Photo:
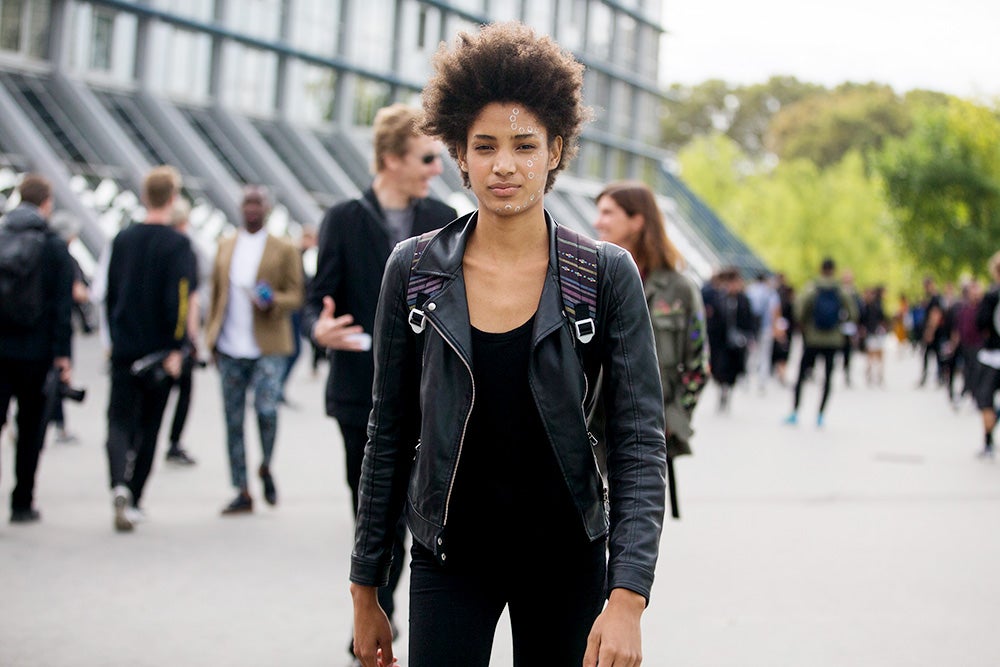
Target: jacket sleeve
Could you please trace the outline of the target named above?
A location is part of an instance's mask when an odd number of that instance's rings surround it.
[[[56,288],[53,301],[54,313],[53,347],[52,352],[54,357],[71,357],[72,326],[71,321],[72,306],[73,272],[74,262],[65,243],[58,239],[54,239],[53,246],[57,253],[55,284]]]
[[[313,330],[322,310],[324,296],[336,297],[341,279],[342,265],[341,256],[342,250],[341,221],[343,207],[334,207],[329,210],[321,223],[317,243],[317,265],[316,274],[310,282],[305,298],[302,316],[302,327],[311,339]]]
[[[388,580],[395,527],[404,507],[415,447],[419,409],[419,375],[415,339],[407,322],[406,281],[416,240],[412,239],[397,246],[390,257],[384,275],[375,318],[373,347],[375,362],[373,405],[368,424],[368,441],[365,451],[359,488],[359,508],[356,523],[355,545],[352,554],[350,579],[354,583],[371,586],[383,586]]]
[[[197,285],[197,270],[193,251],[188,240],[178,234],[180,240],[174,244],[175,249],[167,279],[164,284],[163,302],[170,331],[171,349],[179,349],[187,342],[187,327],[192,287]]]
[[[975,319],[975,325],[977,330],[989,336],[993,329],[993,317],[994,311],[1000,301],[1000,292],[995,290],[987,293],[981,300],[977,308]]]
[[[605,407],[610,514],[608,589],[626,588],[649,598],[657,559],[665,505],[666,452],[662,395],[651,322],[637,268],[629,255],[605,245],[604,250],[608,257],[604,264],[599,311],[604,319],[602,361],[604,376],[602,392]]]
[[[699,394],[707,383],[707,375],[706,371],[707,359],[705,317],[705,310],[700,291],[692,282],[685,280],[688,287],[689,319],[685,336],[682,360],[681,381],[683,393],[681,398],[682,406],[689,412],[693,410],[697,402]]]
[[[290,313],[299,309],[303,305],[304,291],[304,276],[300,254],[293,245],[285,241],[281,241],[281,248],[282,252],[280,265],[281,277],[280,283],[272,286],[274,305],[285,313]]]

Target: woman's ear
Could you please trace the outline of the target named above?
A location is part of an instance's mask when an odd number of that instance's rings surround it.
[[[468,172],[468,168],[466,160],[466,150],[465,146],[459,145],[456,148],[457,163],[461,171],[466,173]]]
[[[561,162],[561,155],[563,143],[563,140],[561,136],[557,136],[550,142],[549,149],[550,154],[548,166],[549,170],[556,168]]]

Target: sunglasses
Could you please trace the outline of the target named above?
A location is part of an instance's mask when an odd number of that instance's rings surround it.
[[[442,156],[435,154],[427,154],[421,157],[421,162],[425,165],[429,165]]]

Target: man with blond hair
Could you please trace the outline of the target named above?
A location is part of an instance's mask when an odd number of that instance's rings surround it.
[[[356,512],[362,460],[367,439],[366,427],[372,406],[374,363],[370,343],[383,270],[393,247],[405,238],[443,227],[458,216],[454,208],[429,197],[430,181],[443,172],[441,142],[419,132],[420,110],[401,103],[378,110],[374,123],[374,160],[375,176],[371,187],[359,198],[340,203],[327,211],[319,228],[317,274],[310,284],[303,313],[303,328],[318,346],[331,350],[331,369],[326,388],[326,412],[337,420],[345,445],[347,478]],[[393,568],[388,586],[380,590],[380,603],[391,619],[393,612],[392,594],[400,574],[404,552],[404,530],[401,523],[394,546]]]
[[[171,225],[174,206],[181,184],[180,174],[170,166],[160,166],[151,170],[144,180],[142,198],[146,208],[146,219],[121,231],[113,241],[107,271],[105,302],[111,345],[111,384],[109,400],[107,449],[114,510],[114,527],[118,532],[130,531],[142,517],[139,505],[154,457],[157,438],[173,379],[179,378],[187,336],[189,297],[197,286],[195,259],[189,240]]]

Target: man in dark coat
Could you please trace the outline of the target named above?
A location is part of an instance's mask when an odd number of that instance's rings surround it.
[[[42,176],[28,173],[19,186],[21,203],[3,218],[3,251],[13,253],[21,245],[20,239],[32,236],[38,240],[38,251],[25,254],[32,265],[24,267],[31,276],[24,278],[25,285],[11,287],[25,292],[33,291],[29,283],[35,284],[40,290],[36,313],[32,304],[19,312],[6,312],[0,319],[0,430],[4,425],[11,397],[17,400],[16,483],[11,496],[11,523],[31,523],[40,520],[40,513],[33,506],[35,475],[44,438],[45,385],[50,369],[57,368],[61,381],[68,384],[71,378],[71,317],[73,278],[73,265],[66,243],[48,227],[47,220],[53,209],[52,185]],[[9,307],[15,298],[9,295],[2,298],[10,299]]]
[[[430,181],[442,172],[440,142],[419,132],[419,110],[398,103],[379,111],[374,122],[375,177],[371,187],[360,198],[336,204],[325,215],[319,232],[317,270],[308,290],[303,315],[303,328],[317,345],[331,350],[329,379],[326,388],[326,412],[338,421],[346,451],[347,476],[356,512],[361,468],[367,437],[367,422],[371,410],[374,367],[371,338],[383,270],[393,247],[403,239],[442,227],[458,216],[454,208],[428,197]],[[379,591],[382,608],[392,619],[393,609],[392,593],[399,578],[403,557],[403,529],[400,525],[389,585]]]

